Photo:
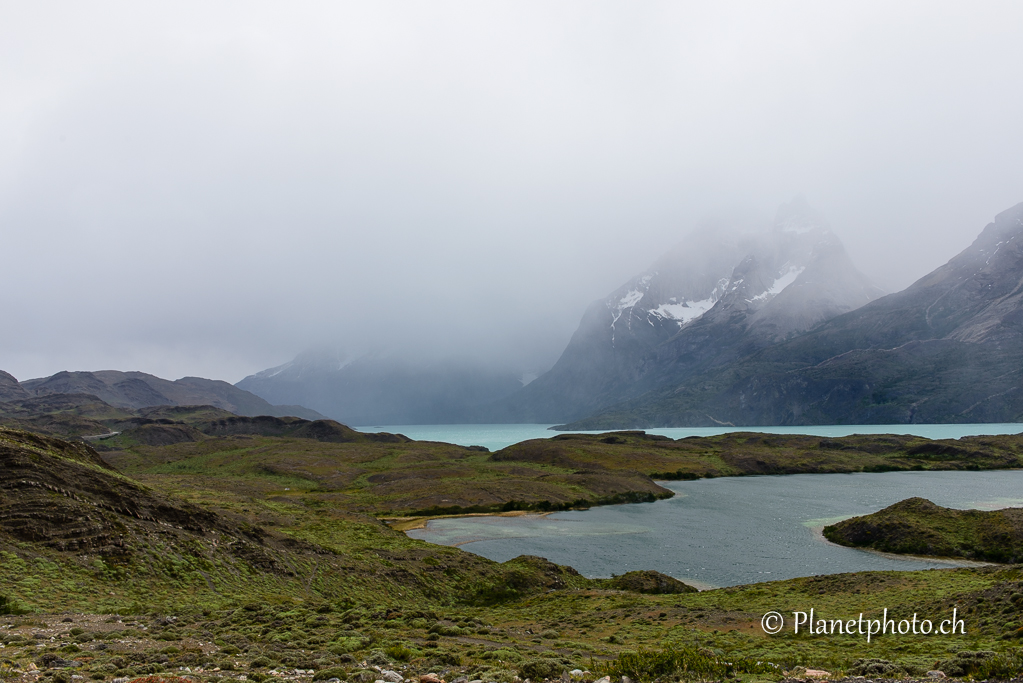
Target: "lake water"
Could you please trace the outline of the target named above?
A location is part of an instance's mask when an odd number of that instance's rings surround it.
[[[865,425],[770,427],[734,427],[645,429],[646,433],[662,435],[675,439],[691,436],[709,436],[738,431],[748,431],[778,434],[807,434],[825,437],[836,437],[854,434],[876,434],[885,433],[918,435],[933,439],[956,438],[969,435],[992,434],[1015,434],[1023,432],[1023,423],[1002,424]],[[564,432],[549,431],[550,424],[470,424],[466,425],[382,425],[357,427],[358,431],[400,433],[416,440],[439,441],[467,446],[480,445],[495,451],[515,443],[536,438],[549,438]],[[580,433],[601,433],[597,432],[575,432]]]
[[[425,529],[407,532],[413,537],[445,545],[458,545],[466,550],[500,562],[522,554],[539,555],[557,563],[570,565],[589,577],[605,577],[637,569],[654,569],[702,587],[733,585],[803,576],[867,570],[909,570],[953,566],[957,563],[894,557],[831,545],[818,532],[824,524],[875,511],[910,496],[922,496],[944,507],[988,509],[1023,506],[1023,471],[991,471],[987,472],[908,472],[737,477],[663,483],[677,494],[674,498],[653,503],[611,506],[541,516],[448,518],[431,521]],[[819,430],[800,428],[800,433],[824,433]],[[884,431],[895,431],[895,426],[884,426]]]

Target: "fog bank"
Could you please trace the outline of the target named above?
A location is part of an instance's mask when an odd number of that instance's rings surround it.
[[[778,205],[802,192],[828,219],[858,267],[888,291],[904,287],[964,249],[996,213],[1023,200],[1021,69],[1023,6],[1017,3],[732,3],[470,2],[294,4],[247,2],[39,3],[5,5],[0,14],[0,234],[2,238],[0,367],[22,380],[67,370],[140,370],[171,378],[194,375],[235,381],[322,344],[403,354],[448,355],[522,369],[546,370],[564,347],[587,306],[647,267],[691,230],[767,228]]]

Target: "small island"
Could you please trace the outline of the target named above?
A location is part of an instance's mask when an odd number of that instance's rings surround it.
[[[823,534],[829,541],[845,546],[871,549],[891,553],[960,558],[1001,563],[1023,563],[1023,508],[1012,508],[990,511],[948,509],[923,498],[913,497],[894,504],[873,514],[852,518],[824,528]]]

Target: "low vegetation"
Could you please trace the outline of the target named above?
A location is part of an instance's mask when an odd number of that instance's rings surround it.
[[[205,434],[200,421],[173,420],[200,433],[193,440],[161,445],[146,444],[130,432],[98,442],[104,450],[14,430],[0,430],[0,613],[0,660],[7,678],[36,679],[33,667],[55,683],[70,683],[72,674],[88,680],[177,675],[196,680],[245,677],[258,683],[281,678],[372,683],[388,669],[408,678],[431,671],[450,681],[461,676],[504,683],[517,678],[554,678],[577,668],[583,680],[622,675],[641,681],[734,677],[743,680],[771,680],[803,667],[827,669],[837,675],[867,668],[866,657],[890,664],[889,670],[920,676],[939,663],[966,676],[1009,676],[1019,673],[1023,615],[1023,572],[1018,566],[831,575],[697,592],[657,572],[633,572],[605,579],[590,579],[540,558],[522,557],[503,563],[414,540],[381,522],[381,517],[473,505],[588,505],[627,492],[659,494],[649,475],[667,471],[680,477],[754,473],[758,470],[830,471],[834,468],[984,467],[1010,461],[1012,438],[950,442],[959,451],[926,452],[926,439],[852,436],[849,440],[744,435],[673,441],[631,433],[532,441],[497,452],[389,438],[325,442],[311,435]],[[961,616],[966,633],[952,636],[881,636],[868,645],[860,634],[813,636],[792,631],[792,613],[812,609],[823,619],[879,618],[884,608],[897,618]],[[786,617],[786,628],[771,637],[761,629],[762,614],[773,609]]]
[[[831,541],[845,546],[869,548],[886,552],[929,556],[954,557],[1004,563],[1023,563],[1023,508],[1010,508],[992,511],[960,510],[941,507],[923,498],[916,497],[901,501],[873,514],[852,518],[824,528],[824,536]]]

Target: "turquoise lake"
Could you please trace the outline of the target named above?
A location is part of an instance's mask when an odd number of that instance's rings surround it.
[[[588,577],[605,577],[637,569],[655,569],[701,587],[716,587],[823,574],[876,570],[911,570],[958,566],[957,562],[891,556],[836,546],[825,541],[819,531],[825,524],[875,511],[907,497],[920,496],[946,507],[984,509],[1023,506],[1023,470],[976,472],[904,472],[740,477],[662,483],[676,493],[674,498],[653,503],[601,507],[583,511],[513,517],[485,516],[441,519],[430,522],[426,528],[407,532],[411,537],[463,549],[500,562],[527,553],[572,566]],[[856,433],[900,433],[936,438],[958,438],[966,435],[1021,433],[1021,424],[973,425],[858,425],[813,427],[650,429],[645,431],[675,438],[743,431],[841,436]],[[417,439],[485,446],[493,450],[527,439],[553,436],[547,425],[403,425],[359,428],[365,431],[391,431]]]

